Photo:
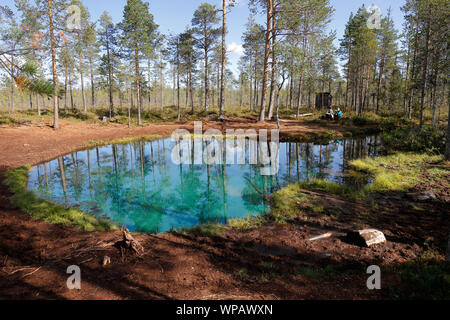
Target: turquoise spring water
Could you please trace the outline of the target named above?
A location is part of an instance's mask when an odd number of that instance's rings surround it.
[[[171,157],[172,150],[176,143],[170,139],[163,139],[150,142],[136,142],[125,145],[111,145],[72,153],[32,168],[29,175],[28,187],[39,197],[70,207],[77,208],[98,217],[107,217],[119,225],[125,225],[132,231],[147,233],[156,233],[213,222],[225,223],[230,219],[264,214],[270,209],[263,194],[270,194],[290,184],[317,178],[321,178],[340,183],[346,183],[345,171],[349,160],[362,157],[377,156],[380,146],[375,136],[362,139],[336,141],[327,145],[315,145],[311,143],[280,143],[279,156],[279,172],[273,176],[261,176],[260,171],[261,165],[212,165],[174,164]]]

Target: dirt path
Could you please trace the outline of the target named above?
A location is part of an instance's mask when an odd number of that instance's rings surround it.
[[[324,209],[320,214],[311,212],[286,224],[272,223],[251,231],[228,230],[220,237],[206,237],[191,234],[135,235],[145,248],[145,254],[139,257],[129,252],[123,253],[113,245],[122,238],[120,232],[81,232],[70,227],[51,225],[38,221],[10,206],[8,199],[12,195],[0,184],[0,298],[5,299],[264,299],[380,299],[389,298],[389,285],[395,281],[395,273],[389,272],[383,275],[383,290],[370,292],[366,286],[366,267],[372,264],[384,266],[399,265],[420,255],[427,249],[423,244],[431,241],[439,245],[449,228],[448,203],[416,203],[399,195],[384,195],[376,201],[383,205],[379,207],[363,202],[355,202],[317,192],[305,191],[309,198],[319,201]],[[174,129],[182,127],[192,130],[192,124],[165,124],[129,129],[123,126],[107,126],[62,122],[62,129],[56,132],[47,127],[0,128],[0,167],[4,169],[45,161],[82,147],[88,140],[101,140],[151,134],[170,135]],[[347,242],[343,236],[348,229],[369,227],[379,228],[385,233],[389,241],[386,246],[374,248],[361,248]],[[71,265],[81,266],[82,290],[68,290],[66,284],[68,275],[65,270]],[[301,134],[323,130],[320,126],[283,124],[283,134]],[[335,232],[335,237],[312,243],[307,239],[329,231]],[[265,127],[239,121],[230,121],[224,127]],[[102,266],[103,258],[107,255],[111,258],[111,265]],[[205,127],[223,128],[222,124],[206,123]],[[377,217],[373,221],[366,217]]]

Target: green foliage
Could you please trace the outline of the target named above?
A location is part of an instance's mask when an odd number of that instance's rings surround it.
[[[388,151],[394,151],[413,152],[435,154],[445,154],[446,130],[447,128],[443,126],[437,127],[429,126],[425,126],[421,129],[418,127],[407,127],[384,133],[381,137],[383,146]]]
[[[158,26],[153,22],[153,16],[149,11],[149,4],[140,0],[127,0],[127,3],[124,8],[123,17],[123,21],[119,24],[119,28],[122,30],[123,34],[120,41],[125,45],[125,49],[134,50],[141,50],[151,45],[152,42],[155,38],[155,32]]]
[[[197,38],[198,39],[197,44],[198,47],[203,50],[209,51],[214,44],[217,40],[220,34],[220,29],[216,26],[219,22],[218,11],[216,6],[205,2],[198,7],[194,14],[192,21],[193,31]]]
[[[29,165],[8,171],[5,175],[4,183],[10,190],[13,194],[10,198],[11,204],[17,207],[23,211],[29,214],[33,217],[51,224],[61,224],[73,226],[84,231],[107,230],[117,229],[111,222],[104,220],[96,219],[95,217],[78,210],[66,208],[45,200],[39,199],[31,192],[27,190],[28,173],[30,169]]]
[[[390,288],[391,294],[393,298],[403,300],[407,299],[430,300],[450,300],[450,265],[448,262],[438,261],[431,259],[419,259],[419,260],[406,263],[395,270],[398,274],[398,283]]]

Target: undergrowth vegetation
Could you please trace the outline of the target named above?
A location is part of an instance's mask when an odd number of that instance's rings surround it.
[[[405,127],[383,133],[381,137],[383,147],[387,152],[394,151],[413,152],[435,154],[445,154],[446,130],[446,126],[432,127],[434,126],[425,126],[421,129],[415,125],[411,127]]]
[[[408,300],[426,299],[429,300],[450,300],[450,263],[443,261],[439,261],[433,257],[420,257],[419,259],[408,262],[403,265],[391,268],[397,275],[397,283],[389,288],[391,296],[395,299]]]

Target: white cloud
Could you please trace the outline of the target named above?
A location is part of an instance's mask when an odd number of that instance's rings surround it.
[[[244,49],[242,45],[234,42],[233,42],[227,46],[227,51],[239,57],[243,55],[244,53]]]

